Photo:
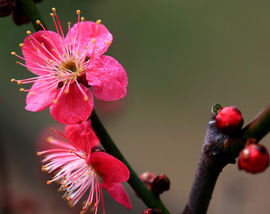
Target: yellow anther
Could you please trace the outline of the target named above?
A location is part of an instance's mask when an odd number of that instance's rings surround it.
[[[18,61],[16,61],[16,64],[20,64],[20,62]]]
[[[19,46],[19,47],[23,47],[24,45],[24,43],[20,43]]]
[[[44,46],[44,43],[41,43],[42,46]]]
[[[110,45],[112,43],[110,41],[106,41],[106,45]]]
[[[76,11],[77,15],[80,15],[81,11],[79,10]]]
[[[41,24],[40,20],[36,20],[36,24],[40,25]]]
[[[47,138],[47,140],[50,144],[53,140],[53,136],[52,138],[51,136]]]
[[[30,96],[34,95],[34,93],[35,92],[31,91],[29,93]]]
[[[96,42],[96,38],[93,38],[92,41],[92,43],[95,43]]]
[[[69,21],[69,22],[66,23],[69,25],[73,24]]]
[[[63,189],[59,188],[58,187],[57,192],[61,192],[62,190]]]
[[[74,152],[70,149],[69,152],[72,153]]]
[[[67,90],[66,88],[64,91],[65,94],[68,94],[69,92],[68,88]]]
[[[12,55],[16,55],[16,52],[12,51],[11,54]]]
[[[84,101],[88,101],[89,99],[89,97],[88,96],[84,96]]]
[[[43,165],[41,169],[41,171],[46,172],[47,172],[47,168]]]
[[[47,183],[48,185],[52,183],[52,181],[48,180]]]
[[[81,22],[84,22],[85,20],[85,18],[83,17],[81,17]]]
[[[56,12],[56,8],[53,7],[52,10],[54,12]]]
[[[96,22],[96,24],[99,24],[97,25],[101,24],[101,19],[98,19]]]
[[[22,92],[24,92],[26,90],[23,88],[18,89]]]
[[[52,13],[50,13],[50,16],[54,17],[54,14]]]
[[[22,81],[17,81],[17,84],[20,85],[22,84]]]
[[[41,155],[41,152],[37,152],[36,155],[39,156]]]
[[[14,82],[17,80],[13,78],[9,81]]]
[[[27,30],[26,32],[29,36],[31,33],[31,31]]]
[[[56,102],[57,104],[57,99],[53,100],[54,105]]]
[[[84,211],[80,211],[80,214],[85,214],[85,212]]]

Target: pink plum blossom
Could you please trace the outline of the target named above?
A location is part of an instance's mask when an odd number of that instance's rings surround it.
[[[48,138],[48,142],[50,143],[55,147],[44,151],[37,152],[37,155],[44,155],[42,170],[50,173],[54,173],[52,180],[47,181],[48,185],[54,182],[60,183],[60,187],[57,191],[65,191],[63,198],[67,200],[72,208],[87,192],[88,195],[86,200],[83,204],[81,214],[85,213],[89,208],[92,213],[98,213],[98,209],[100,202],[102,205],[102,213],[105,213],[102,191],[103,188],[105,190],[111,195],[115,201],[129,209],[132,207],[128,196],[121,183],[127,181],[129,178],[129,170],[122,162],[110,155],[104,152],[93,149],[99,142],[91,126],[91,121],[85,121],[79,124],[66,125],[65,131],[67,140],[71,143],[64,142],[51,137]]]
[[[20,45],[24,57],[17,55],[14,51],[12,54],[25,61],[25,65],[21,62],[16,63],[26,67],[28,70],[37,75],[36,77],[20,80],[12,79],[11,81],[20,84],[26,84],[33,83],[32,87],[28,89],[21,88],[20,91],[28,92],[26,99],[26,105],[25,109],[34,112],[41,111],[49,107],[52,117],[60,123],[69,124],[77,123],[85,120],[90,116],[93,109],[93,97],[92,93],[89,89],[90,86],[94,94],[97,98],[105,101],[111,101],[123,98],[126,94],[126,89],[128,82],[125,70],[119,62],[110,56],[103,55],[107,50],[112,42],[113,38],[107,28],[102,24],[100,20],[96,22],[86,21],[80,15],[80,11],[77,9],[78,21],[72,27],[69,22],[67,35],[65,37],[55,9],[53,7],[53,13],[51,13],[57,32],[50,31],[46,29],[38,19],[36,23],[44,29],[33,34],[27,30],[28,35]]]

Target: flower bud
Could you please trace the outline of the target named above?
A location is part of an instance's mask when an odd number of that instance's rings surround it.
[[[216,121],[216,127],[223,133],[227,135],[234,135],[238,133],[240,131],[243,124],[243,119],[240,111],[234,106],[229,106],[231,107],[226,107],[222,108],[219,110],[215,119]]]
[[[143,214],[162,214],[162,213],[161,209],[157,208],[147,208],[149,209],[145,209],[143,212]]]
[[[152,188],[151,186],[156,176],[151,172],[146,172],[142,173],[139,177],[146,186],[150,189],[152,189]]]
[[[151,188],[151,189],[154,193],[158,195],[164,192],[165,191],[169,190],[170,186],[170,181],[168,177],[166,175],[162,174],[157,176],[156,176],[152,183]]]
[[[258,173],[263,171],[268,167],[269,163],[269,154],[267,150],[264,146],[257,144],[251,144],[247,146],[240,152],[240,153],[238,161],[238,166],[240,170],[245,170],[246,172],[253,173]]]

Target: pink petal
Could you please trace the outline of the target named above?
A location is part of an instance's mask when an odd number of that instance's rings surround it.
[[[127,181],[129,178],[129,173],[130,175],[128,168],[121,161],[110,155],[104,152],[93,152],[91,155],[90,163],[93,168],[100,174],[104,182],[109,183],[121,183]]]
[[[95,96],[99,99],[106,101],[110,101],[117,100],[123,98],[126,94],[126,88],[128,84],[128,79],[125,71],[121,64],[112,57],[103,55],[98,58],[92,59],[92,61],[88,67],[86,71],[86,77],[88,84],[92,86]]]
[[[69,45],[70,44],[71,48],[75,50],[79,50],[81,54],[85,49],[85,47],[88,47],[88,51],[87,51],[89,56],[95,56],[100,55],[106,52],[109,46],[113,39],[112,35],[110,33],[106,27],[102,24],[97,25],[95,22],[88,21],[77,23],[70,29],[71,30],[67,33],[66,40]],[[95,44],[91,43],[93,38],[95,38],[96,39]],[[73,41],[76,40],[75,42]],[[91,44],[90,46],[88,45]]]
[[[84,100],[84,96],[80,90],[79,89],[76,83],[72,83],[69,87],[69,93],[65,94],[66,93],[62,93],[62,94],[56,103],[51,105],[50,108],[51,116],[56,120],[61,123],[66,124],[73,124],[86,120],[90,116],[93,109],[93,98],[92,94],[88,88],[81,84],[80,85],[82,89],[86,93],[88,97],[87,101]]]
[[[89,145],[93,148],[99,144],[99,141],[96,135],[93,130],[91,125],[91,121],[90,120],[88,121],[83,121],[82,123],[70,125],[66,125],[65,130],[66,136],[73,146],[79,150],[84,151],[88,153],[90,148],[89,149]]]
[[[129,197],[126,192],[122,184],[118,183],[106,183],[102,182],[102,188],[106,190],[112,197],[114,200],[128,209],[131,209],[132,207]]]
[[[26,106],[25,108],[26,110],[35,112],[44,110],[46,108],[51,105],[57,94],[57,83],[53,84],[51,84],[48,88],[48,84],[46,81],[42,80],[37,80],[32,86],[29,93],[27,94],[26,99]]]
[[[52,60],[55,61],[59,60],[58,54],[62,55],[63,51],[62,48],[63,44],[62,41],[62,37],[57,34],[57,33],[50,31],[39,31],[35,33],[26,37],[24,41],[24,45],[22,48],[22,52],[25,58],[25,62],[27,67],[34,73],[38,75],[44,75],[49,73],[50,68],[47,68],[51,66],[48,60]]]

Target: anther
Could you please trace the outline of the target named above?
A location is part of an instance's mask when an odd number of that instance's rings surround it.
[[[83,17],[81,17],[81,22],[84,22],[85,20],[85,18]]]
[[[24,43],[20,43],[19,46],[19,47],[23,47],[24,45]]]
[[[52,13],[49,14],[51,15],[49,16],[54,17],[54,14]]]
[[[89,97],[88,96],[84,96],[84,101],[88,101],[89,99]]]
[[[69,21],[69,22],[66,23],[69,25],[73,24]]]
[[[13,78],[9,81],[14,82],[17,80]]]
[[[22,81],[17,81],[17,84],[20,85],[22,84]]]
[[[47,182],[48,185],[52,183],[49,179]]]
[[[16,64],[20,64],[20,62],[18,61],[16,61]]]
[[[39,156],[41,155],[41,152],[37,152],[36,155]]]
[[[16,52],[12,51],[11,54],[12,55],[16,55]]]
[[[106,41],[106,45],[110,45],[112,43],[110,41]]]
[[[76,11],[77,15],[80,15],[80,10],[78,10]]]
[[[72,153],[74,152],[70,149],[69,152]]]
[[[92,43],[95,43],[96,42],[96,38],[93,38],[92,41]]]
[[[97,25],[101,24],[101,19],[98,19],[96,22]]]
[[[26,90],[23,88],[18,89],[22,92],[24,92]]]
[[[41,24],[40,20],[36,20],[36,24],[39,25]]]
[[[52,138],[51,136],[47,138],[47,140],[50,144],[53,140],[53,136]]]
[[[53,103],[56,104],[57,103],[57,99],[53,100]]]
[[[65,94],[68,94],[69,92],[68,88],[67,90],[66,88],[64,91]]]
[[[56,12],[56,8],[53,7],[52,10],[54,12]]]
[[[31,91],[29,93],[30,96],[34,95],[34,93],[35,92]]]
[[[29,36],[31,33],[31,31],[27,30],[26,32]]]

